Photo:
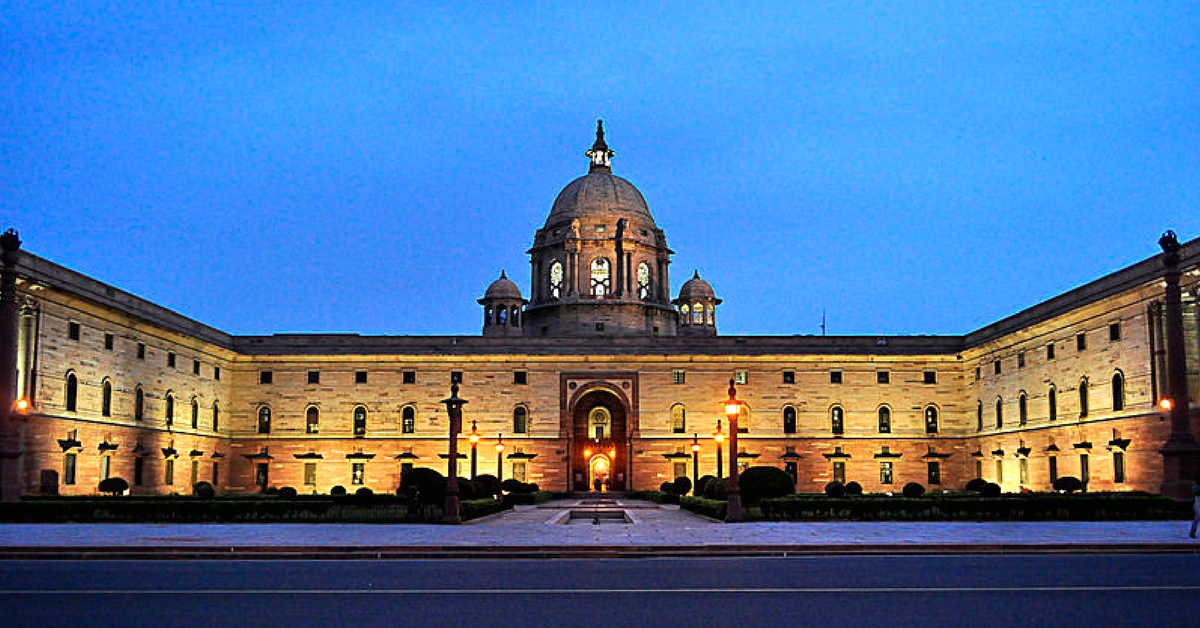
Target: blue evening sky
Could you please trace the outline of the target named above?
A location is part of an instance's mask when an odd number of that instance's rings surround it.
[[[528,247],[562,186],[585,172],[596,119],[604,118],[615,172],[639,186],[673,249],[672,294],[697,268],[726,302],[717,313],[722,334],[818,334],[823,309],[832,334],[963,334],[1157,252],[1156,239],[1168,227],[1186,241],[1200,235],[1200,6],[1195,2],[964,2],[960,1],[616,2],[38,2],[0,2],[0,227],[16,226],[28,250],[231,333],[343,331],[371,334],[479,334],[479,297],[502,268],[528,293]]]

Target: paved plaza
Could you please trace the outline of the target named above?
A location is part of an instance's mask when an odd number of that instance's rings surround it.
[[[684,555],[957,552],[1200,552],[1200,542],[1188,538],[1186,521],[1079,522],[769,522],[725,524],[680,510],[677,506],[622,500],[597,507],[575,499],[524,507],[461,525],[311,524],[0,524],[0,556],[15,558],[39,555],[59,558],[174,555],[194,557],[218,553],[224,555],[354,557],[533,555]]]

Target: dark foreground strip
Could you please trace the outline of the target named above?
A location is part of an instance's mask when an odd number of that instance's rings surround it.
[[[328,595],[333,596],[354,595],[415,596],[467,596],[490,595],[513,596],[614,595],[637,596],[643,595],[702,594],[843,594],[980,593],[1078,593],[1111,592],[1115,593],[1164,592],[1200,592],[1200,585],[1152,585],[1136,586],[1106,585],[1061,586],[1006,587],[800,587],[674,588],[626,588],[616,589],[594,588],[537,588],[509,589],[505,588],[405,589],[390,588],[344,589],[256,589],[80,589],[44,590],[0,590],[0,597],[33,596],[64,596],[87,595],[99,596],[120,595],[154,596],[209,595],[225,597],[233,595],[259,596],[264,595],[299,596]]]
[[[874,555],[1083,554],[1200,554],[1200,543],[1173,544],[999,544],[977,545],[950,544],[938,545],[841,545],[764,546],[744,545],[682,546],[428,546],[424,547],[382,546],[233,546],[62,547],[0,547],[0,560],[126,560],[130,559],[163,560],[293,559],[314,560],[460,559],[465,558],[636,558],[659,557],[767,557],[853,555]]]

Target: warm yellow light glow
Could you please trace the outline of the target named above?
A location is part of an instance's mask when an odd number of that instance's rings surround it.
[[[1160,408],[1165,411],[1171,411],[1173,407],[1173,401],[1169,398],[1162,398],[1159,403]]]
[[[502,453],[504,451],[505,447],[503,443],[496,443],[495,448],[498,453]]]
[[[592,453],[593,452],[589,449],[585,449],[583,453],[584,457],[590,457]]]
[[[692,450],[694,453],[699,451],[700,449],[700,445],[698,444],[693,444],[692,446]]]
[[[469,435],[469,440],[472,445],[476,444],[479,442],[480,438],[478,434],[473,433]]]
[[[722,443],[724,440],[724,434],[719,432],[714,435],[714,440],[718,443]]]
[[[15,403],[15,409],[19,412],[24,413],[29,409],[30,405],[28,399],[20,398]]]
[[[735,417],[740,416],[740,411],[741,403],[734,401],[730,401],[725,403],[725,411],[728,418],[729,416],[731,420]]]
[[[610,449],[609,454],[610,458],[615,458],[616,454],[616,450],[614,449]]]

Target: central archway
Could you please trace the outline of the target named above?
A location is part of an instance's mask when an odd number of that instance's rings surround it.
[[[575,399],[571,409],[571,488],[576,491],[615,490],[626,490],[628,483],[627,471],[628,467],[628,414],[624,400],[613,391],[603,387],[595,387],[582,393]],[[605,474],[597,474],[597,466],[605,467]],[[597,479],[601,479],[600,488],[596,484]]]

